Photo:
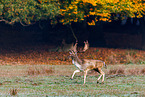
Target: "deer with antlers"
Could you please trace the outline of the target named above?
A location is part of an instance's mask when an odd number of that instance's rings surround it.
[[[86,81],[86,77],[89,70],[94,70],[101,74],[97,80],[97,82],[98,84],[100,79],[103,75],[102,82],[103,84],[104,82],[105,73],[100,69],[104,66],[107,68],[107,67],[104,61],[99,60],[87,59],[81,59],[77,56],[77,52],[76,52],[72,50],[70,50],[70,56],[68,56],[72,59],[72,63],[76,66],[77,70],[74,71],[72,76],[71,79],[73,79],[74,75],[78,72],[84,72],[84,85]]]

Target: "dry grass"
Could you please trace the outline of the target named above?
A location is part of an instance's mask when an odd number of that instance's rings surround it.
[[[117,74],[125,74],[125,70],[121,68],[119,68],[117,72]]]
[[[138,90],[137,92],[141,94],[141,92],[138,92],[141,87],[143,90],[142,83],[144,82],[141,75],[145,73],[145,70],[144,65],[109,65],[107,69],[103,68],[102,70],[106,73],[105,81],[105,85],[96,84],[96,72],[92,74],[92,77],[89,73],[86,80],[87,84],[83,87],[83,82],[82,77],[83,79],[83,74],[77,73],[73,80],[69,80],[73,72],[77,68],[73,65],[54,65],[50,66],[46,65],[28,65],[30,66],[24,65],[26,66],[0,66],[1,67],[4,73],[9,73],[6,71],[11,71],[9,76],[1,77],[1,86],[5,88],[1,90],[3,94],[6,93],[12,96],[18,96],[22,97],[27,94],[33,96],[34,94],[40,96],[42,96],[44,93],[50,96],[49,93],[52,93],[51,96],[57,96],[61,95],[63,96],[67,94],[72,94],[71,96],[86,96],[86,94],[82,95],[77,95],[79,94],[88,93],[92,93],[94,86],[97,87],[95,90],[98,89],[97,91],[94,92],[94,95],[92,94],[90,95],[92,96],[96,96],[96,92],[98,93],[99,92],[103,94],[104,97],[104,93],[108,94],[112,93],[112,90],[115,94],[119,94],[116,96],[121,96],[119,95],[123,90],[125,94],[127,90],[129,94],[132,93],[132,94],[137,91],[132,91],[131,88]],[[17,74],[21,72],[21,71],[17,69],[22,69],[26,71],[25,74],[19,77],[15,75],[14,75],[13,71]],[[76,88],[78,90],[82,89],[80,92],[76,92]],[[135,74],[137,76],[125,76],[128,75],[133,75]],[[101,91],[105,89],[107,90],[104,90],[109,92],[103,92]],[[55,92],[59,93],[57,95],[53,94]],[[139,80],[141,80],[140,85],[138,83]],[[117,88],[118,92],[113,90]],[[14,77],[8,77],[10,76],[16,76]],[[47,76],[47,75],[51,75],[52,76]],[[16,88],[11,88],[11,87],[15,87]],[[73,94],[75,93],[78,93],[74,95]],[[137,71],[133,70],[137,69]],[[111,95],[107,95],[105,96],[109,96]],[[72,90],[74,93],[71,92]],[[133,71],[135,72],[130,72]],[[60,90],[62,91],[57,91]],[[45,94],[44,97],[46,96]]]
[[[141,75],[145,74],[145,70],[144,65],[117,65],[119,66],[115,65],[111,65],[107,67],[109,67],[107,70],[106,74],[109,75]]]
[[[2,83],[0,83],[0,86],[4,84]]]
[[[18,94],[18,90],[14,88],[12,89],[10,89],[10,95],[12,96],[16,96]]]
[[[3,65],[3,67],[1,64],[0,69],[1,77],[6,77],[23,76],[30,76],[28,75],[32,76],[43,75],[49,76],[47,75],[60,75],[71,76],[74,70],[76,70],[76,67],[73,65],[26,65],[16,66],[12,66],[8,65],[8,66]],[[145,70],[144,65],[110,65],[106,66],[108,67],[107,69],[103,68],[101,69],[105,72],[106,76],[109,75],[119,74],[128,75],[140,75],[145,74]],[[87,74],[89,75],[93,75],[91,76],[98,75],[99,75],[99,73],[92,71],[91,71]],[[83,73],[78,73],[75,75],[83,75]]]
[[[109,75],[116,74],[117,70],[118,69],[111,69],[113,70],[109,70]]]
[[[118,63],[117,62],[115,55],[114,57],[114,55],[110,55],[109,57],[108,55],[108,61],[111,62],[109,63],[113,65]]]
[[[136,96],[144,96],[144,82],[145,78],[142,74],[145,73],[145,70],[144,65],[109,65],[107,69],[103,68],[102,70],[106,73],[105,82],[104,84],[96,84],[96,73],[91,76],[88,74],[86,82],[86,85],[82,85],[83,83],[83,74],[80,75],[82,76],[78,76],[79,74],[78,72],[72,81],[70,78],[73,72],[77,68],[73,65],[54,65],[50,66],[46,65],[39,65],[11,66],[2,66],[1,64],[0,68],[1,68],[0,72],[6,73],[10,73],[10,75],[8,76],[4,76],[0,77],[1,81],[1,91],[0,96],[2,96],[9,97],[10,95],[14,97],[15,96],[22,97],[26,96],[41,97],[43,96],[46,97],[46,95],[51,96],[78,96],[82,97],[87,96],[120,96],[118,97],[127,96]],[[132,76],[125,76],[131,74],[130,71],[137,69],[138,69],[140,75]],[[21,69],[25,71],[25,74],[18,77],[19,76],[15,75],[23,71],[17,69]],[[28,75],[28,71],[33,73],[30,75]],[[111,75],[113,74],[118,74],[116,75]],[[47,75],[52,75],[50,76],[45,76]],[[13,76],[14,77],[9,77],[9,76]],[[17,73],[14,75],[12,74]],[[12,70],[15,69],[14,71]],[[53,71],[48,71],[51,70]],[[12,72],[7,72],[10,71]],[[37,76],[32,76],[35,75]],[[11,88],[14,87],[16,88]]]
[[[144,67],[141,71],[141,74],[145,74],[145,69]]]
[[[139,75],[141,70],[142,69],[136,68],[132,69],[129,69],[128,72],[130,75]]]
[[[68,65],[73,64],[70,62],[72,61],[68,59],[69,53],[67,52],[48,52],[49,46],[45,45],[39,45],[41,46],[36,46],[21,48],[17,48],[1,49],[0,60],[0,65],[25,65],[27,64],[34,65],[38,64],[43,65],[49,64],[47,65]],[[140,63],[144,64],[145,56],[145,51],[139,50],[132,50],[122,49],[104,48],[95,48],[91,47],[84,53],[78,53],[78,55],[80,58],[84,58],[97,59],[102,60],[106,62],[106,64],[126,64],[133,63],[140,64]]]
[[[110,75],[115,74],[125,74],[125,70],[121,68],[116,68],[118,69],[110,69],[108,74]]]
[[[128,54],[126,56],[126,64],[134,64],[135,63],[135,59],[133,57],[131,53],[130,55],[128,51]]]
[[[54,72],[55,71],[51,68],[48,68],[50,69],[40,66],[38,67],[29,67],[27,71],[27,74],[30,75],[40,75],[44,74],[48,75]]]

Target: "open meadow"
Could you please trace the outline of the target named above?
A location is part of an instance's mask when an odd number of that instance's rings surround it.
[[[23,48],[11,48],[13,47],[7,48],[1,48],[0,51],[0,96],[3,97],[15,96],[22,97],[37,97],[60,96],[91,96],[89,97],[96,96],[100,96],[104,97],[105,96],[109,97],[122,96],[132,97],[141,96],[145,96],[145,57],[145,51],[141,50],[118,49],[108,48],[95,48],[91,47],[84,53],[77,53],[80,58],[92,59],[96,59],[105,61],[107,65],[107,69],[103,68],[103,70],[106,74],[105,79],[105,84],[100,84],[102,83],[97,84],[97,79],[99,74],[93,71],[90,71],[86,79],[86,83],[87,84],[83,85],[83,73],[78,73],[75,75],[73,80],[70,79],[73,72],[77,68],[70,62],[72,61],[68,58],[69,54],[68,52],[49,52],[47,44],[42,46],[31,46]]]
[[[77,73],[73,80],[69,80],[73,72],[76,68],[74,65],[0,65],[0,96],[3,97],[15,96],[22,97],[38,97],[59,96],[90,96],[90,97],[94,96],[98,96],[105,97],[103,96],[112,97],[122,97],[126,96],[128,97],[145,96],[145,65],[140,65],[130,64],[128,65],[108,65],[107,69],[103,68],[103,71],[106,73],[105,82],[104,84],[99,83],[98,85],[97,82],[97,78],[99,74],[93,71],[90,71],[87,77],[85,86],[84,84],[83,86],[83,73]]]

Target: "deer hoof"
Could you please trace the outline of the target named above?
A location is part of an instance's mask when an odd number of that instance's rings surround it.
[[[99,84],[99,81],[97,81],[97,84]]]
[[[73,80],[73,78],[69,78],[72,80]]]

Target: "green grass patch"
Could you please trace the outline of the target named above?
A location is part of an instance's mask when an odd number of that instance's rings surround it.
[[[144,66],[145,65],[124,65],[108,66],[108,69],[103,69],[103,70],[106,74],[105,83],[103,84],[97,84],[97,79],[99,75],[96,73],[89,72],[89,73],[86,80],[86,84],[84,86],[83,83],[83,74],[81,73],[76,74],[76,75],[73,80],[69,80],[73,72],[76,68],[72,65],[67,66],[65,65],[50,66],[46,65],[36,65],[32,66],[24,65],[22,66],[0,66],[1,69],[0,74],[1,72],[0,81],[0,96],[4,97],[13,96],[25,97],[28,96],[34,97],[59,96],[91,96],[89,97],[95,96],[99,96],[103,97],[105,96],[109,97],[116,96],[145,96],[145,76],[139,72],[138,76],[135,72],[135,74],[129,74],[128,71],[135,68],[141,69],[140,72]],[[117,72],[114,74],[110,74],[109,71],[113,69],[121,69],[119,68],[124,67],[124,74],[118,74]],[[33,75],[29,75],[30,69],[31,67],[32,71],[37,69],[40,73],[37,73]],[[54,71],[52,72],[44,72],[40,71],[43,69],[48,70]]]

